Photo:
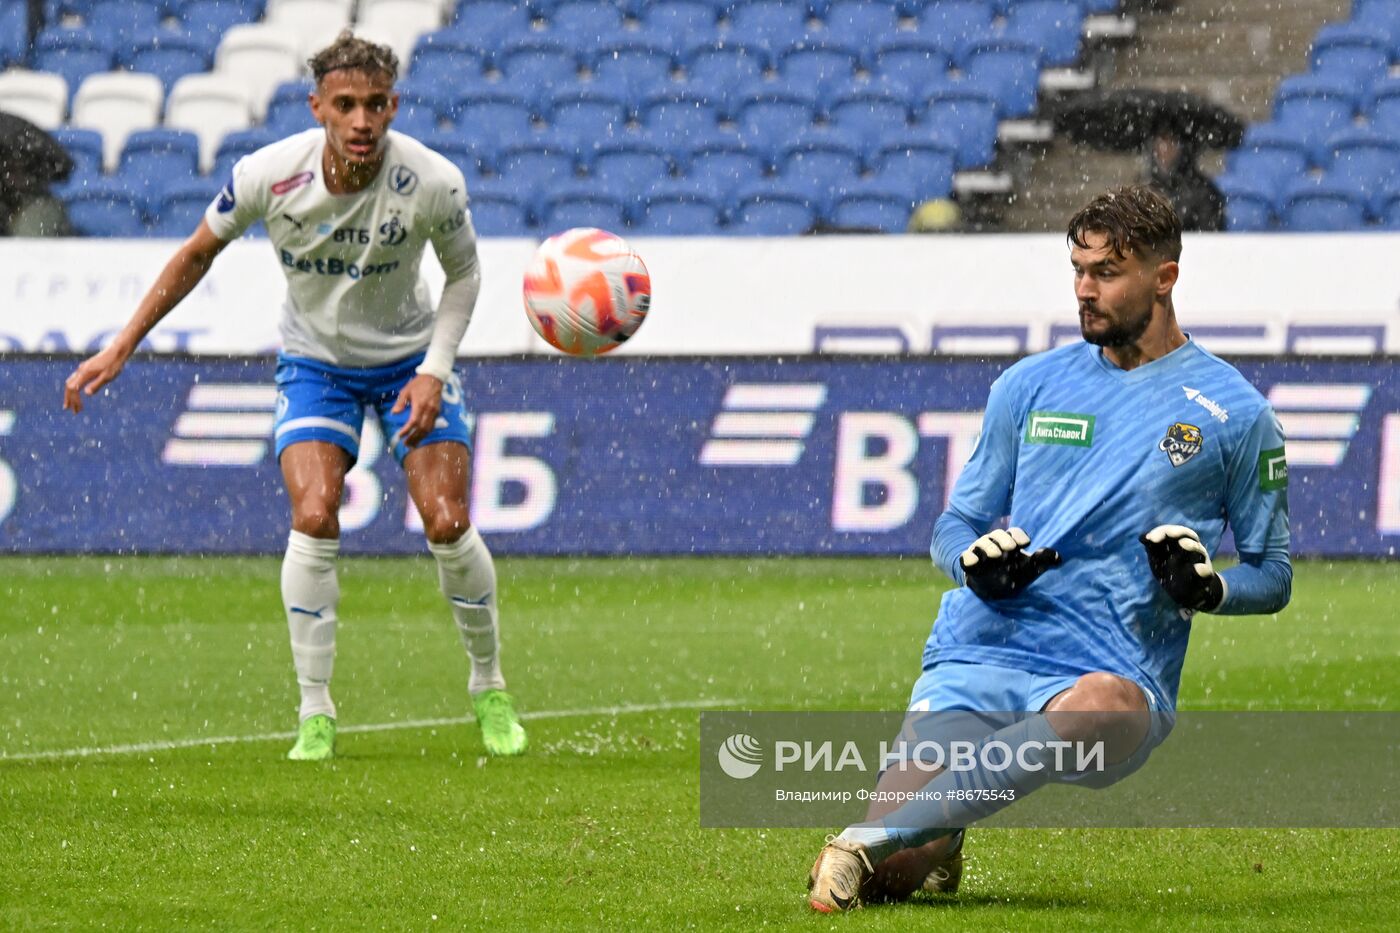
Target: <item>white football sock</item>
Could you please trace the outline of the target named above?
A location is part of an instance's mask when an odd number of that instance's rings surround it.
[[[292,530],[282,568],[281,587],[287,617],[294,664],[301,693],[300,720],[319,713],[335,718],[335,707],[329,692],[335,652],[336,616],[339,593],[335,562],[339,546],[339,539],[318,539]]]
[[[496,592],[496,574],[491,554],[476,528],[472,525],[458,541],[447,544],[427,543],[437,561],[441,587],[451,606],[453,615],[471,662],[469,692],[474,695],[486,690],[505,688],[505,681],[500,668],[498,636],[498,614]]]

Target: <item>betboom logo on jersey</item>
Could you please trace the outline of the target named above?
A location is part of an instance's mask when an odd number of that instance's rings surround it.
[[[284,248],[280,253],[281,262],[286,267],[299,272],[333,276],[345,275],[354,280],[376,275],[383,275],[398,269],[399,260],[376,264],[368,264],[362,267],[354,262],[348,262],[339,258],[306,257],[298,258]]]

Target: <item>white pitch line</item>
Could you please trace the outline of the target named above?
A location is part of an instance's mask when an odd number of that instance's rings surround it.
[[[233,736],[221,736],[96,747],[87,747],[18,753],[0,753],[0,762],[45,760],[164,751],[206,746],[288,740],[296,737],[295,731]],[[593,716],[612,716],[686,709],[733,706],[742,701],[727,699],[705,699],[643,704],[629,704],[589,708],[524,712],[519,718],[526,720],[538,720]],[[340,734],[367,733],[461,725],[476,721],[474,715],[366,724],[350,724],[337,729]]]

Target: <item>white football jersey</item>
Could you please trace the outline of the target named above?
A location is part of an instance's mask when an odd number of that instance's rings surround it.
[[[251,153],[235,163],[231,179],[204,215],[215,236],[231,241],[262,219],[289,286],[280,324],[284,352],[350,368],[379,366],[403,360],[429,346],[435,313],[420,268],[425,244],[431,241],[449,280],[471,273],[478,259],[463,175],[453,164],[414,139],[390,130],[383,164],[374,182],[362,192],[338,196],[327,191],[321,167],[326,132],[318,126]]]

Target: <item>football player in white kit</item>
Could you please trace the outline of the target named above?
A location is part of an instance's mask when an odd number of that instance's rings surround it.
[[[64,384],[64,407],[78,412],[83,400],[117,377],[145,335],[194,288],[224,246],[262,219],[289,285],[280,325],[283,346],[277,369],[276,452],[291,503],[293,521],[280,581],[301,697],[299,734],[289,758],[318,761],[333,757],[336,731],[335,708],[330,695],[339,589],[334,565],[339,546],[338,512],[346,474],[357,458],[365,406],[373,407],[404,473],[471,663],[469,690],[489,754],[520,755],[528,742],[500,673],[496,581],[492,556],[468,516],[469,434],[453,363],[479,293],[480,275],[463,174],[446,159],[389,127],[397,109],[397,58],[389,48],[356,38],[348,30],[309,61],[315,81],[309,104],[320,126],[253,152],[237,163],[230,179],[192,235],[169,261],[129,322],[107,348],[81,363]],[[436,314],[418,271],[429,241],[447,275]]]

